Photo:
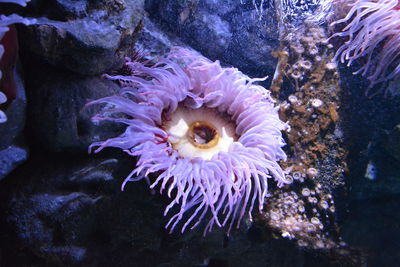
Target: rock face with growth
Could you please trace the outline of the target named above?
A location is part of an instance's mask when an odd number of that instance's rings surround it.
[[[340,71],[331,60],[334,54],[333,46],[328,43],[325,26],[304,23],[304,17],[317,12],[316,1],[274,1],[288,3],[285,23],[301,22],[301,27],[294,23],[291,34],[283,35],[278,29],[283,20],[269,1],[255,1],[223,0],[158,1],[154,0],[32,0],[27,7],[14,10],[7,6],[6,13],[37,18],[36,25],[18,26],[21,64],[17,64],[16,87],[21,92],[6,108],[8,121],[0,126],[0,266],[13,266],[258,266],[262,265],[289,266],[335,265],[361,266],[359,253],[343,246],[340,236],[350,245],[369,244],[372,262],[395,262],[399,257],[396,252],[398,212],[393,212],[399,203],[398,155],[390,147],[397,147],[398,131],[392,130],[398,123],[400,103],[386,99],[369,100],[359,95],[365,84]],[[89,144],[120,135],[125,130],[124,126],[92,120],[91,116],[99,111],[99,107],[84,105],[90,101],[119,93],[119,84],[103,79],[103,75],[129,74],[123,64],[126,56],[153,64],[177,45],[194,49],[213,61],[218,60],[224,70],[234,66],[250,77],[270,77],[266,80],[253,83],[270,89],[279,109],[280,119],[291,126],[291,131],[283,133],[287,145],[283,148],[289,160],[279,163],[287,173],[285,179],[293,180],[292,185],[279,188],[270,183],[263,213],[253,212],[253,221],[245,214],[239,229],[232,229],[228,237],[224,229],[216,227],[205,238],[202,231],[211,217],[204,216],[204,225],[183,234],[164,230],[168,219],[161,214],[170,201],[167,196],[158,194],[159,188],[149,189],[146,182],[129,183],[121,193],[121,184],[136,165],[136,159],[110,147],[95,155],[86,153]],[[373,162],[376,167],[375,180],[363,179],[367,162]],[[345,171],[347,162],[353,174],[349,180]],[[378,250],[389,245],[389,256]],[[338,213],[345,223],[336,221]],[[172,213],[179,213],[179,209],[170,208]],[[352,191],[345,187],[350,180]],[[183,214],[182,222],[191,217]],[[348,147],[350,160],[345,160]],[[295,10],[308,9],[300,14]],[[170,197],[176,197],[173,189]]]

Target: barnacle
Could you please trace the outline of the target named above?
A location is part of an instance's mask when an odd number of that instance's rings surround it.
[[[154,188],[158,185],[162,194],[166,188],[168,197],[173,199],[166,209],[165,216],[174,206],[180,206],[169,221],[166,227],[172,231],[181,220],[185,221],[182,227],[182,233],[190,224],[192,229],[199,224],[210,210],[212,215],[205,232],[215,224],[221,227],[229,224],[229,230],[236,221],[238,226],[247,210],[250,217],[254,206],[258,201],[258,209],[262,210],[267,191],[269,179],[274,179],[279,187],[289,183],[277,161],[287,159],[281,147],[285,144],[280,132],[288,126],[278,118],[277,109],[267,89],[253,83],[261,79],[251,79],[234,68],[222,68],[218,61],[213,62],[192,51],[177,47],[172,49],[169,55],[151,66],[142,62],[127,62],[125,66],[129,69],[130,75],[105,76],[110,79],[119,81],[122,86],[120,94],[93,101],[89,104],[107,104],[94,119],[116,121],[127,125],[126,130],[121,136],[92,144],[90,148],[97,147],[95,153],[106,147],[119,147],[132,156],[138,156],[136,167],[125,180],[122,189],[128,181],[136,181],[144,178],[149,181],[148,175],[154,173],[158,175],[149,187]]]
[[[340,31],[332,35],[331,38],[338,37],[344,37],[349,39],[337,50],[336,57],[343,63],[347,61],[348,66],[352,64],[355,60],[365,59],[365,64],[354,73],[366,76],[370,83],[367,93],[372,96],[380,91],[371,92],[371,89],[376,85],[389,81],[389,89],[386,89],[386,93],[399,94],[398,84],[393,81],[400,78],[400,48],[399,44],[400,38],[400,4],[398,0],[357,0],[352,6],[345,17],[332,23],[334,25],[344,23],[348,24]]]

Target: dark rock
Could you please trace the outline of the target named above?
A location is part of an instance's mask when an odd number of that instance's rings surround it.
[[[184,42],[191,46],[212,59],[221,58],[228,47],[231,40],[232,35],[229,23],[219,16],[209,12],[205,9],[199,8],[196,1],[183,2],[173,1],[163,1],[158,3],[158,5],[154,6],[154,10],[149,11],[152,16],[156,14],[162,19],[162,25],[170,30],[180,38]]]
[[[235,13],[231,15],[230,20],[233,34],[231,43],[224,56],[224,61],[238,68],[253,77],[262,77],[268,75],[271,79],[274,72],[277,60],[270,53],[278,50],[280,45],[279,38],[279,32],[276,19],[275,10],[269,8],[260,19],[257,15],[254,10]]]
[[[89,10],[91,0],[31,0],[27,6],[23,11],[28,13],[29,16],[44,17],[56,20],[60,20],[64,21],[68,19],[73,19],[80,18],[86,15]]]
[[[209,57],[215,59],[222,58],[231,43],[232,35],[230,24],[219,16],[200,11],[197,12],[193,21],[185,24],[181,32],[181,38],[192,47],[200,51]]]
[[[143,14],[143,2],[139,0],[123,2],[119,1],[122,6],[117,10],[113,8],[105,2],[97,3],[94,9],[82,11],[72,11],[85,15],[75,19],[63,21],[45,18],[38,19],[36,24],[28,27],[20,27],[23,47],[53,65],[60,66],[68,70],[81,74],[90,75],[103,73],[122,66],[125,57],[131,52],[131,48],[137,35],[141,28],[141,21]],[[78,7],[67,1],[57,1],[59,7],[65,9]],[[85,1],[79,1],[82,9],[88,5]]]
[[[234,10],[238,8],[242,5],[242,1],[230,0],[206,0],[198,2],[200,3],[198,4],[203,8],[210,11],[210,13],[215,14],[219,16],[223,16],[234,11]]]
[[[210,13],[206,10],[200,9],[195,2],[162,1],[157,8],[158,13],[150,12],[151,16],[159,16],[156,20],[162,21],[164,25],[176,33],[181,40],[212,59],[222,58],[223,54],[228,47],[231,40],[232,35],[229,23],[217,15]]]
[[[81,193],[74,192],[66,195],[56,195],[44,193],[38,193],[19,200],[13,204],[12,209],[13,212],[9,219],[16,227],[18,236],[25,245],[33,247],[33,252],[37,253],[41,256],[46,257],[51,262],[69,264],[79,262],[83,260],[86,252],[84,248],[73,246],[67,246],[63,244],[56,244],[57,241],[61,243],[57,236],[57,228],[65,228],[79,220],[76,217],[80,211],[84,210],[88,211],[90,206],[94,205],[97,199],[93,199],[88,195]],[[71,240],[66,241],[71,242]]]
[[[19,165],[22,163],[27,160],[28,154],[28,150],[24,148],[16,147],[18,146],[10,146],[10,147],[0,150],[0,180],[2,179]]]
[[[88,259],[88,248],[82,245],[82,240],[90,231],[94,231],[94,227],[102,218],[97,218],[97,208],[104,204],[104,198],[109,194],[110,188],[99,192],[99,187],[105,188],[115,183],[112,169],[119,160],[113,159],[101,160],[81,160],[79,164],[70,164],[66,161],[54,161],[47,159],[54,164],[37,165],[36,171],[23,169],[23,187],[12,191],[19,196],[9,203],[10,215],[6,220],[13,225],[21,245],[30,247],[32,252],[48,262],[62,266],[68,266],[80,263]],[[18,192],[24,192],[22,196]],[[114,190],[119,191],[117,186]]]
[[[400,124],[398,125],[397,125],[389,132],[387,137],[384,143],[385,148],[396,160],[400,162]]]
[[[14,73],[16,89],[16,98],[12,100],[12,101],[4,112],[7,117],[7,121],[0,124],[0,180],[2,179],[27,159],[28,153],[28,149],[17,144],[23,142],[21,135],[25,125],[27,101],[25,93],[25,89],[22,83],[21,77],[16,73]]]
[[[159,25],[172,39],[177,38],[182,42],[194,48],[212,60],[221,60],[226,64],[237,67],[245,73],[253,77],[263,77],[267,75],[272,76],[275,70],[276,60],[270,53],[279,49],[279,32],[274,8],[269,5],[264,11],[262,16],[257,13],[253,4],[242,4],[238,1],[233,2],[228,0],[212,0],[204,2],[186,1],[146,1],[146,9],[150,15],[150,19]]]
[[[302,250],[297,249],[295,245],[283,240],[265,240],[247,235],[245,225],[238,231],[232,232],[230,237],[225,236],[224,229],[216,229],[203,238],[203,231],[206,221],[199,227],[182,235],[178,231],[170,235],[163,227],[169,218],[163,216],[163,210],[170,200],[149,190],[145,182],[128,183],[124,192],[119,191],[123,178],[131,171],[132,165],[131,158],[121,159],[77,159],[73,162],[66,158],[53,157],[32,161],[17,171],[7,185],[9,190],[1,189],[0,210],[7,209],[7,216],[2,215],[0,220],[6,220],[4,227],[10,229],[7,233],[18,238],[15,243],[0,243],[3,248],[6,247],[12,252],[4,256],[0,261],[10,258],[18,261],[20,266],[30,263],[30,266],[45,266],[49,265],[66,266],[186,266],[203,265],[212,262],[222,263],[226,266],[259,266],[260,262],[269,262],[275,266],[301,266],[304,260]],[[14,254],[18,251],[15,246],[23,247],[42,261],[35,265],[30,262],[30,257],[16,259]]]
[[[54,7],[55,5],[54,12],[59,16],[63,18],[73,17],[77,18],[82,16],[86,14],[89,4],[90,3],[86,0],[54,0]]]
[[[139,38],[135,44],[135,50],[143,52],[145,56],[156,57],[163,57],[169,52],[171,47],[179,45],[180,46],[184,46],[184,44],[178,40],[172,38],[172,37],[167,35],[158,28],[156,24],[154,24],[150,19],[146,18],[144,20],[144,27],[141,33]]]
[[[31,107],[29,113],[29,118],[30,126],[34,135],[35,143],[50,151],[57,152],[72,152],[87,153],[88,146],[93,142],[117,136],[123,129],[121,124],[106,122],[102,123],[98,126],[98,122],[90,120],[102,106],[100,105],[84,107],[89,101],[112,95],[118,90],[118,86],[114,82],[98,77],[82,77],[71,74],[63,73],[54,73],[37,88],[33,89],[30,94],[31,100]]]

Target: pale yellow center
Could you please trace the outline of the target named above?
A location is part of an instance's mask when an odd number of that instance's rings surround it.
[[[212,109],[205,108],[195,109],[190,109],[182,107],[178,107],[176,111],[168,118],[164,121],[164,128],[169,136],[168,140],[182,157],[193,158],[199,157],[208,160],[221,151],[227,152],[229,150],[229,146],[236,140],[235,133],[235,126],[229,119]]]

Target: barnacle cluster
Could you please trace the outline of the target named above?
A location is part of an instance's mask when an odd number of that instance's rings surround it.
[[[108,104],[94,119],[116,121],[127,125],[125,133],[120,136],[92,144],[90,148],[97,147],[96,153],[106,147],[118,147],[130,155],[139,157],[136,167],[125,180],[122,187],[129,181],[135,181],[145,178],[150,182],[149,174],[158,175],[151,183],[150,188],[160,187],[160,193],[166,192],[172,200],[165,210],[165,215],[172,209],[175,213],[166,226],[172,231],[183,220],[182,233],[187,227],[195,228],[210,211],[212,216],[204,231],[212,230],[213,225],[222,226],[229,225],[229,230],[236,221],[238,226],[245,213],[251,218],[251,212],[256,204],[261,212],[267,194],[268,180],[275,180],[279,188],[290,182],[277,162],[287,158],[281,147],[285,144],[280,132],[288,127],[278,116],[278,110],[268,90],[254,83],[261,79],[251,79],[234,68],[222,68],[218,61],[212,62],[194,51],[177,47],[172,49],[168,57],[152,62],[127,61],[126,66],[127,75],[105,76],[110,79],[119,81],[122,87],[119,94],[94,101],[89,104]]]
[[[317,70],[317,66],[322,67],[326,70],[335,69],[336,65],[333,61],[328,63],[326,60],[328,51],[332,48],[332,45],[328,43],[326,35],[323,28],[315,26],[310,22],[305,25],[310,27],[304,27],[298,32],[292,32],[285,38],[288,45],[288,48],[291,52],[291,64],[286,64],[281,74],[289,75],[294,82],[297,89],[306,83],[312,74],[316,78],[315,70]],[[274,84],[275,90],[277,90],[276,86],[280,88],[279,84]],[[274,55],[279,56],[279,52]]]
[[[400,2],[397,0],[358,0],[351,4],[351,8],[344,18],[338,20],[332,23],[331,26],[342,25],[341,30],[332,35],[331,38],[345,38],[345,42],[337,50],[335,58],[339,59],[343,63],[347,62],[348,67],[356,61],[362,62],[362,66],[353,74],[360,74],[366,77],[370,82],[366,94],[372,96],[382,91],[383,88],[373,91],[374,87],[379,84],[384,84],[388,82],[385,93],[394,95],[400,92],[397,80],[400,78],[400,48],[399,43],[400,39]],[[347,1],[340,0],[335,4],[339,5],[348,5]]]
[[[274,53],[278,58],[278,63],[272,86],[272,91],[281,101],[280,116],[282,120],[290,122],[291,130],[285,133],[288,143],[287,151],[288,159],[280,165],[288,170],[287,179],[295,181],[290,187],[278,189],[271,193],[272,197],[267,200],[266,207],[262,219],[269,227],[284,237],[297,240],[300,245],[315,248],[333,248],[340,244],[335,223],[335,206],[332,195],[332,189],[343,184],[346,167],[345,159],[346,151],[343,146],[339,122],[338,104],[341,96],[338,73],[333,59],[335,53],[328,42],[325,30],[320,26],[308,22],[303,26],[287,33],[285,39],[281,41],[281,51]]]
[[[284,190],[277,190],[272,193],[272,198],[267,200],[268,209],[262,214],[264,220],[268,221],[268,225],[274,230],[278,230],[282,237],[297,240],[298,245],[320,249],[329,249],[337,246],[338,237],[335,231],[335,223],[333,219],[335,210],[334,202],[331,194],[324,192],[321,185],[317,183],[314,185],[307,183],[313,187],[309,187],[304,184],[300,185],[300,192]]]
[[[295,156],[288,159],[284,166],[293,166],[294,171],[306,173],[308,168],[315,167],[317,162],[330,154],[342,165],[346,164],[342,161],[344,153],[339,147],[335,131],[339,116],[337,112],[340,94],[339,78],[336,65],[333,61],[334,52],[331,45],[327,42],[327,35],[322,27],[309,23],[294,33],[292,31],[282,43],[286,50],[277,53],[279,61],[284,63],[278,64],[280,76],[273,81],[272,90],[278,97],[282,87],[290,85],[291,89],[285,91],[290,95],[281,103],[280,114],[281,119],[290,121],[291,130],[287,134],[290,149]],[[336,154],[329,153],[333,150]],[[314,50],[319,52],[314,54]]]

